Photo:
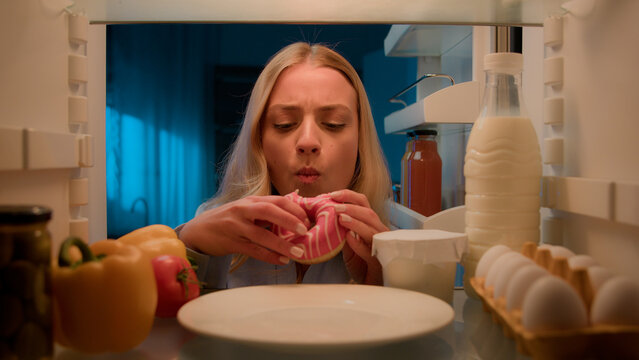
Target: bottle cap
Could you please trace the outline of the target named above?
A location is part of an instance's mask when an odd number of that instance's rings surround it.
[[[519,53],[512,53],[502,52],[500,53],[492,53],[485,55],[484,60],[484,70],[489,71],[495,71],[495,72],[511,74],[513,75],[519,73],[523,70],[523,55]]]
[[[416,130],[414,131],[415,135],[437,135],[437,131],[432,129],[422,129],[420,130]]]

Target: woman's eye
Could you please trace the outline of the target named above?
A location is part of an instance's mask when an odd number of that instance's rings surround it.
[[[290,129],[294,127],[294,123],[276,123],[272,126],[277,130],[282,130],[282,131]]]
[[[346,124],[342,123],[324,123],[324,126],[328,129],[334,131],[340,130],[344,128]]]

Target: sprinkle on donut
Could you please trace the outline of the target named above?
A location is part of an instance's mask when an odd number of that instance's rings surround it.
[[[331,205],[338,204],[338,202],[333,201],[328,194],[323,194],[316,197],[301,197],[295,192],[285,195],[285,197],[301,206],[306,212],[310,220],[314,224],[305,235],[299,235],[274,225],[272,229],[274,233],[292,243],[304,249],[304,257],[294,260],[303,264],[313,264],[327,261],[339,253],[343,247],[348,230],[339,224],[335,208]]]

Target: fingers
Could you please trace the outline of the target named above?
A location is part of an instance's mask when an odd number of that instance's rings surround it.
[[[348,245],[356,255],[370,264],[378,262],[371,256],[372,241],[373,235],[380,232],[389,231],[388,227],[382,222],[377,214],[371,209],[367,198],[362,194],[349,190],[341,190],[330,194],[333,200],[343,203],[333,205],[336,211],[340,225],[350,230],[347,240]],[[351,254],[345,253],[345,256]]]
[[[278,253],[270,250],[254,243],[247,241],[247,242],[238,244],[238,253],[244,254],[251,257],[271,264],[278,265],[284,265],[290,262],[289,258]]]
[[[345,227],[355,232],[361,236],[370,237],[379,232],[388,231],[388,228],[382,222],[374,211],[369,207],[350,204],[337,204],[332,206],[334,207],[338,216],[340,223]]]
[[[343,247],[342,253],[344,262],[353,280],[354,280],[358,283],[363,283],[366,273],[368,265],[364,259],[356,254],[356,252],[352,248],[352,246],[358,247],[354,243],[351,247],[351,243],[356,240],[354,233],[349,232],[346,237],[347,244]]]
[[[382,223],[377,214],[373,211],[367,198],[365,195],[347,189],[330,193],[332,199],[343,204],[334,205],[337,212],[345,214],[349,216],[340,216],[344,222],[349,222],[351,218],[357,219],[371,227],[374,233],[388,230],[388,228]],[[356,230],[350,227],[345,225],[352,230]]]
[[[270,202],[279,207],[292,214],[300,220],[308,228],[311,224],[307,214],[305,210],[299,205],[293,201],[285,197],[281,196],[263,196],[259,197],[254,197],[260,201],[266,201]]]
[[[268,230],[248,223],[246,227],[242,227],[240,235],[248,242],[240,245],[240,250],[247,255],[272,263],[288,263],[287,258],[300,258],[304,253],[303,249],[292,244]],[[258,246],[248,246],[245,244],[254,245]],[[266,250],[268,253],[264,252],[262,249]]]
[[[215,256],[220,256],[233,253],[241,253],[274,264],[282,264],[287,263],[289,258],[300,258],[305,253],[302,249],[281,238],[268,229],[270,224],[275,224],[294,233],[305,234],[307,229],[300,217],[305,219],[306,215],[303,209],[285,198],[272,196],[273,197],[251,197],[231,202],[204,212],[185,225],[180,233],[181,239],[193,249]]]
[[[370,244],[366,244],[362,238],[353,232],[349,232],[346,238],[347,244],[343,249],[344,261],[352,277],[356,282],[373,285],[383,285],[383,278],[381,265],[377,259],[371,255],[370,248]]]
[[[289,200],[282,197],[270,196],[265,197],[252,197],[246,198],[246,205],[236,207],[236,212],[240,213],[239,215],[250,220],[263,227],[268,224],[274,224],[299,235],[303,235],[307,232],[310,222],[304,210],[298,205]]]
[[[347,241],[352,250],[360,257],[368,261],[372,258],[371,252],[373,235],[383,231],[387,231],[387,229],[376,216],[373,217],[377,218],[377,224],[373,225],[370,225],[371,220],[362,221],[344,212],[338,214],[338,220],[341,225],[350,230],[347,237]]]
[[[353,218],[347,214],[342,213],[344,214],[340,214],[338,218],[341,225],[347,228],[352,232],[358,237],[362,238],[362,240],[369,244],[369,251],[372,243],[372,238],[374,234],[379,233],[374,228],[363,222]]]
[[[371,253],[371,246],[364,241],[356,232],[350,231],[347,235],[346,240],[350,248],[354,252],[364,259],[368,259],[372,256]]]
[[[349,203],[357,205],[364,207],[370,208],[370,204],[366,196],[362,194],[348,189],[336,191],[329,194],[333,200],[344,203]]]

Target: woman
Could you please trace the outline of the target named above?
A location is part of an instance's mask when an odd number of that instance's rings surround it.
[[[199,208],[196,217],[178,229],[179,235],[198,264],[198,275],[209,287],[222,288],[249,285],[295,282],[296,278],[305,282],[354,282],[369,284],[382,284],[381,265],[371,254],[372,235],[387,230],[384,204],[391,196],[390,180],[363,85],[353,67],[340,55],[325,46],[294,43],[282,49],[270,59],[254,86],[240,133],[228,158],[223,179],[217,195]],[[310,197],[330,192],[333,199],[344,204],[336,207],[340,224],[350,230],[341,254],[326,262],[308,267],[288,261],[301,256],[304,249],[293,246],[268,230],[271,223],[303,235],[311,224],[302,207],[281,196],[296,190],[301,196]],[[248,261],[229,273],[233,253],[248,256]]]

